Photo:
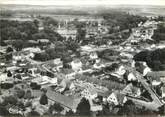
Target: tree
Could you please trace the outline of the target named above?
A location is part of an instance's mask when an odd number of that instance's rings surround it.
[[[27,90],[25,94],[24,99],[31,99],[32,97],[32,91],[31,90]]]
[[[136,61],[147,61],[147,56],[149,53],[148,49],[147,51],[142,51],[135,55],[133,59]]]
[[[28,40],[32,38],[32,35],[38,32],[38,28],[37,23],[36,21],[32,22],[34,21],[27,21],[21,22],[17,21],[1,20],[0,21],[1,26],[0,27],[1,31],[0,29],[1,38],[4,40],[14,40],[21,39]]]
[[[44,17],[43,19],[44,21],[43,22],[45,26],[52,26],[50,25],[57,26],[58,25],[58,21],[57,21],[54,19],[50,17]]]
[[[160,107],[159,110],[159,114],[164,115],[165,115],[165,105],[164,105]]]
[[[145,61],[150,68],[152,68],[152,70],[157,71],[159,71],[164,69],[163,67],[165,63],[165,49],[157,49],[153,51],[147,51],[149,50],[145,51],[142,51],[135,55],[134,58],[135,61]]]
[[[32,117],[36,116],[40,116],[40,115],[36,110],[35,112],[35,108],[32,108],[32,111],[27,114],[29,117],[31,117],[34,116]]]
[[[42,94],[39,101],[40,103],[40,104],[44,105],[48,104],[48,98],[46,94],[47,90],[45,89],[40,90],[42,91]]]
[[[164,24],[159,24],[157,29],[155,30],[154,31],[154,35],[152,37],[155,41],[156,43],[160,43],[158,42],[165,40],[165,28]]]
[[[6,53],[13,52],[13,48],[12,47],[8,47],[6,51]]]
[[[18,41],[14,41],[12,45],[13,45],[13,48],[14,46],[17,51],[23,50],[22,49],[25,43],[23,40],[16,40]]]
[[[0,16],[7,17],[11,17],[12,16],[14,12],[10,10],[8,10],[4,9],[6,10],[1,10],[1,12]]]
[[[158,16],[157,21],[164,21],[165,19],[165,17],[161,16]]]
[[[6,54],[5,57],[6,61],[8,61],[12,60],[12,53],[8,54]]]
[[[126,102],[123,107],[122,109],[122,113],[128,115],[133,115],[137,113],[137,111],[134,103],[130,100],[126,101]]]
[[[65,109],[58,103],[54,103],[53,108],[54,106],[55,111],[57,111],[59,113]]]
[[[68,40],[65,45],[66,45],[66,46],[68,50],[73,50],[71,51],[76,52],[79,47],[79,44],[76,42],[72,40],[69,40],[68,38]]]
[[[11,96],[6,96],[4,99],[3,103],[1,103],[5,106],[9,104],[14,105],[16,105],[18,101],[19,100],[15,97],[17,96],[9,95]]]
[[[77,114],[83,116],[81,115],[85,116],[89,116],[90,114],[90,104],[88,100],[86,98],[82,98],[79,104],[78,105],[77,110]]]
[[[16,78],[21,80],[22,78],[21,74],[16,74],[15,78],[16,76]]]
[[[104,116],[112,114],[110,108],[111,110],[110,106],[112,106],[108,104],[108,101],[107,103],[103,104],[103,108],[101,112],[99,112],[99,116]]]
[[[144,22],[148,19],[145,17],[138,16],[134,15],[131,15],[127,13],[115,11],[114,11],[110,13],[108,13],[106,12],[101,14],[105,20],[106,24],[110,27],[114,27],[113,28],[112,30],[111,28],[109,32],[114,33],[117,31],[128,29],[135,27],[137,27],[138,23],[143,22]]]
[[[3,41],[1,37],[0,36],[0,41],[1,39],[0,44],[2,46],[7,46],[7,44]]]
[[[10,114],[6,107],[1,104],[0,105],[0,115],[3,116],[9,116]]]
[[[20,89],[16,90],[17,97],[19,98],[23,98],[25,94],[25,93],[24,89]]]
[[[12,75],[11,71],[7,71],[7,76],[9,77],[13,76]]]
[[[86,30],[82,29],[83,28],[78,28],[77,30],[76,41],[79,43],[85,39],[86,34]]]
[[[36,53],[34,57],[34,60],[43,61],[49,60],[49,55],[47,53],[43,52],[44,53]]]
[[[69,110],[66,114],[66,116],[74,116],[74,112],[71,110]]]
[[[55,51],[58,52],[64,52],[66,50],[66,46],[63,42],[59,41],[58,41],[56,42],[55,43]]]
[[[35,23],[35,20],[34,22],[28,21],[24,21],[26,22],[22,22],[20,27],[19,30],[21,32],[25,32],[27,35],[28,36],[27,39],[30,39],[32,34],[34,34],[38,32],[38,28]]]
[[[39,25],[39,21],[35,19],[33,22],[37,28]]]
[[[155,71],[159,71],[163,68],[161,68],[162,63],[158,60],[154,60],[154,62],[153,60],[151,64],[150,64],[153,70]]]
[[[57,54],[54,48],[50,48],[46,50],[46,52],[49,56],[50,59],[54,59],[57,58]]]

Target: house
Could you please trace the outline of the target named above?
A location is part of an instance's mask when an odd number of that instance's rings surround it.
[[[90,111],[91,110],[93,112],[102,111],[103,109],[102,105],[91,105]]]
[[[80,59],[76,59],[72,61],[71,64],[72,69],[76,72],[81,70],[82,68],[82,61],[81,63]]]
[[[19,69],[20,69],[20,67],[14,66],[10,66],[5,69],[8,71],[9,71],[13,72]]]
[[[100,69],[106,66],[100,62],[102,61],[100,59],[96,59],[96,61],[94,65],[93,64],[93,68],[98,69]]]
[[[74,83],[72,82],[69,87],[70,90],[74,90],[76,87]]]
[[[2,46],[0,50],[1,55],[2,55],[6,53],[6,48],[4,49],[2,49]]]
[[[137,97],[141,95],[141,91],[140,88],[138,88],[132,85],[134,84],[131,83],[127,85],[122,91],[123,93],[129,95]]]
[[[76,38],[77,30],[75,29],[69,29],[63,28],[59,28],[56,30],[62,37],[66,37],[68,39],[70,37],[74,39]]]
[[[117,69],[119,70],[116,70],[116,72],[110,74],[119,78],[122,78],[123,76],[126,72],[125,68],[123,67],[125,66],[121,66]]]
[[[135,68],[135,63],[137,63],[133,60],[131,63],[131,67]]]
[[[55,72],[60,71],[60,67],[61,69],[63,67],[63,63],[60,58],[57,58],[56,60],[55,58],[51,64],[52,64],[55,66],[51,69]]]
[[[39,25],[38,29],[39,31],[44,30],[44,26]]]
[[[93,50],[96,46],[94,45],[84,45],[86,46],[81,46],[81,51],[86,52],[92,52]]]
[[[29,51],[31,53],[37,53],[41,52],[41,49],[37,47],[27,47],[29,48],[24,48],[23,51]]]
[[[117,106],[118,105],[123,105],[127,100],[126,96],[119,91],[113,91],[115,92],[111,93],[107,99],[107,100],[109,103],[113,103]]]
[[[39,74],[40,73],[37,68],[33,67],[35,68],[29,68],[28,71],[33,77],[36,77],[38,73]]]
[[[90,110],[93,112],[102,111],[103,107],[101,106],[103,105],[95,104],[92,99],[88,99],[90,104]]]
[[[37,44],[39,43],[35,40],[28,40],[28,42],[33,44]]]
[[[34,53],[30,53],[29,56],[29,58],[34,58],[35,56],[35,54]]]
[[[7,74],[4,73],[0,75],[0,83],[6,81],[8,79]]]
[[[153,72],[148,72],[146,75],[149,80],[154,81],[152,80],[160,81],[164,83],[165,83],[165,71],[151,71]]]
[[[90,57],[91,60],[94,60],[98,58],[97,52],[91,52],[89,57]]]
[[[1,66],[6,66],[6,63],[1,62],[0,65]]]
[[[146,65],[146,62],[138,61],[137,62],[136,60],[135,65],[136,70],[142,74],[143,74],[145,68],[149,66]]]
[[[56,58],[58,59],[54,59],[53,62],[55,65],[62,64],[62,62],[60,58]]]
[[[120,56],[129,58],[133,58],[133,55],[130,54],[125,52],[121,52],[120,55]]]
[[[42,76],[42,81],[44,82],[48,82],[48,83],[56,85],[57,83],[57,78],[51,78],[47,76]]]
[[[32,77],[29,75],[25,74],[21,74],[21,79],[24,80],[29,80],[33,78],[34,77]]]
[[[108,40],[107,45],[110,45],[108,46],[112,45],[112,41],[110,40]]]
[[[133,73],[129,73],[127,79],[129,81],[133,81],[137,80],[137,79]]]
[[[22,56],[19,54],[13,54],[13,61],[17,61],[22,60]]]
[[[161,85],[161,81],[152,80],[154,81],[151,82],[152,86],[156,87]]]
[[[84,89],[81,93],[81,96],[86,98],[89,99],[95,99],[98,95],[96,91],[92,89],[88,88]]]
[[[38,42],[47,44],[47,43],[51,42],[47,39],[38,39]]]
[[[11,84],[12,87],[14,83],[14,79],[12,77],[8,77],[7,74],[4,73],[0,75],[0,81],[1,87],[8,87],[8,85],[5,84]],[[9,87],[10,87],[11,86],[9,86]]]
[[[162,91],[162,97],[165,97],[165,87],[164,85],[161,89]],[[165,101],[165,100],[164,99],[164,101]]]
[[[143,76],[146,76],[147,74],[147,73],[151,72],[151,69],[147,66],[146,66],[143,71]]]
[[[57,78],[51,78],[47,76],[40,76],[36,77],[36,78],[31,80],[32,83],[37,83],[35,84],[42,85],[40,86],[44,88],[45,86],[45,88],[49,86],[56,86],[57,84]]]
[[[161,49],[165,48],[165,45],[158,45],[157,48]]]
[[[95,63],[93,66],[93,68],[98,69],[100,69],[106,66],[102,65],[104,64],[99,63]]]
[[[59,90],[59,92],[62,92],[66,90],[66,89],[73,90],[74,90],[75,86],[71,81],[72,80],[66,78],[62,80],[59,86],[61,87]]]

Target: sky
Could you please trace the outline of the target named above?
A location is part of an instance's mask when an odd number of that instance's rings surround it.
[[[123,5],[121,4],[126,5],[165,5],[165,0],[0,0],[0,4],[20,4],[37,5],[58,5],[56,6],[65,5],[78,5],[76,6],[81,5]]]

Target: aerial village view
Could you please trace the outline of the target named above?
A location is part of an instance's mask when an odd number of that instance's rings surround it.
[[[35,116],[112,116],[135,116],[133,115],[145,116],[149,115],[154,117],[165,115],[165,21],[164,6],[151,6],[144,10],[144,7],[134,6],[114,6],[110,7],[106,6],[91,7],[85,6],[70,6],[64,7],[52,5],[48,6],[0,4],[1,11],[0,18],[0,116],[22,116],[26,117]]]

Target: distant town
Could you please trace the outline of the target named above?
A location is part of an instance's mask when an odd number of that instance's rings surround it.
[[[141,15],[113,9],[108,12],[108,10],[96,13],[92,12],[78,11],[66,11],[66,9],[60,14],[62,10],[57,14],[49,14],[43,11],[36,10],[32,11],[17,9],[14,14],[9,5],[6,10],[3,6],[0,16],[0,116],[24,116],[26,117],[33,116],[106,116],[124,115],[133,116],[138,115],[165,116],[165,16],[161,15]]]

